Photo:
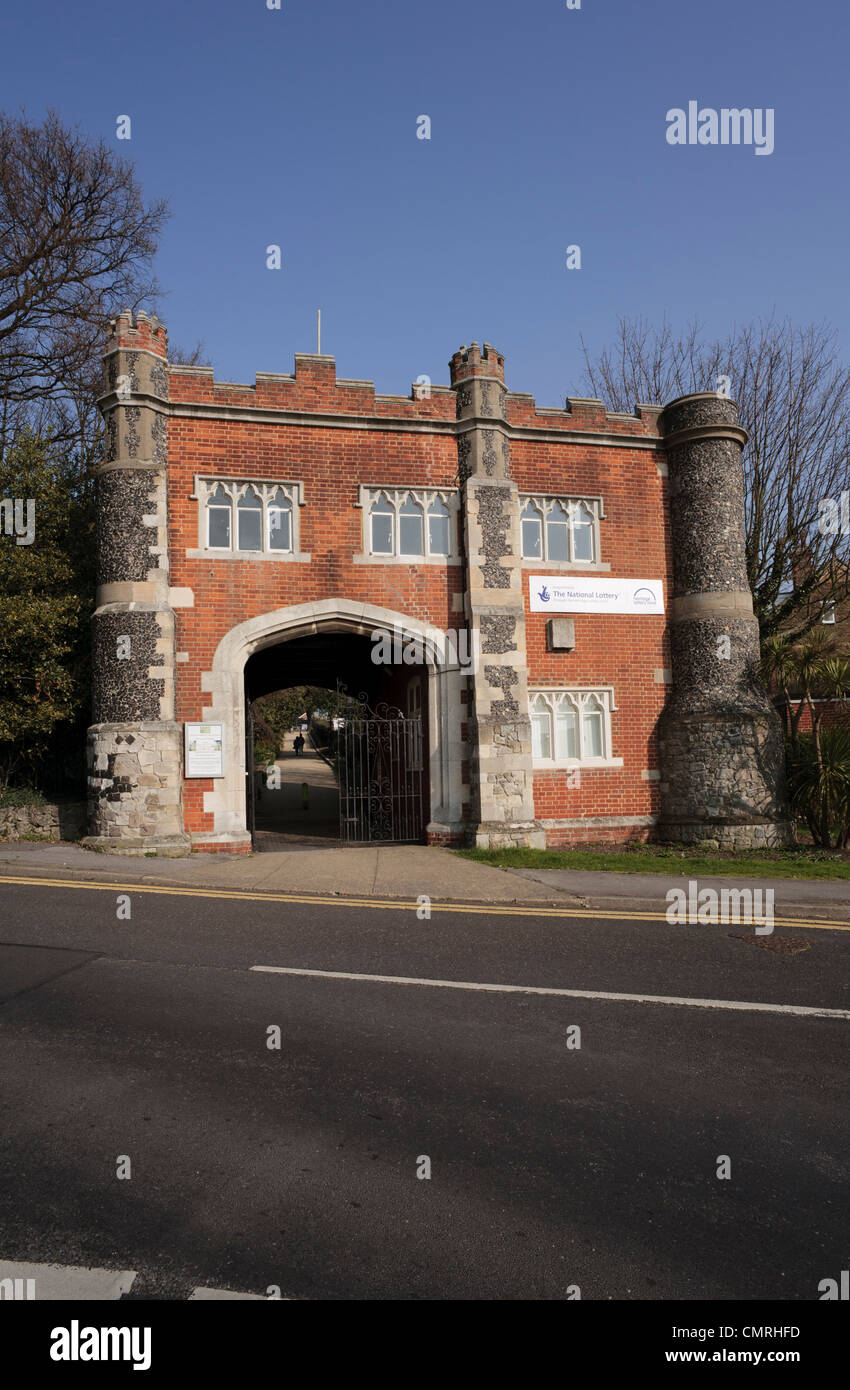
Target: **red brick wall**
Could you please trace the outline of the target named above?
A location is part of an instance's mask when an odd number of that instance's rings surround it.
[[[194,591],[194,608],[177,610],[177,651],[189,652],[189,661],[177,666],[177,719],[198,720],[210,697],[199,688],[221,638],[239,622],[276,608],[338,596],[396,610],[446,630],[460,623],[451,598],[464,587],[461,565],[352,564],[352,556],[362,552],[362,511],[357,505],[359,484],[453,485],[457,474],[457,448],[451,436],[180,418],[169,420],[168,449],[171,584]],[[302,481],[306,505],[300,508],[300,549],[312,555],[311,563],[186,558],[186,550],[198,548],[198,503],[191,497],[196,473]],[[208,374],[171,373],[171,399],[202,400],[342,414],[454,419],[454,395],[438,395],[423,401],[377,401],[365,388],[335,386],[332,369],[304,370],[301,363],[294,383],[258,383],[257,390],[214,386]],[[203,812],[203,794],[214,785],[207,779],[184,782],[185,824],[190,833],[213,829],[213,815]]]
[[[837,727],[844,728],[850,727],[850,702],[843,700],[816,700],[815,705],[821,717],[821,728],[826,731]],[[799,733],[811,733],[813,725],[810,712],[808,707],[804,705],[798,728]],[[800,704],[795,699],[791,704],[795,715]],[[780,704],[780,714],[782,709]]]
[[[546,651],[546,614],[530,613],[528,577],[548,572],[544,561],[537,568],[524,570],[529,687],[613,685],[616,708],[611,718],[612,756],[624,758],[623,769],[580,769],[580,787],[567,787],[567,772],[536,772],[534,779],[535,811],[540,819],[657,815],[659,808],[659,782],[642,779],[641,772],[658,767],[656,724],[666,698],[666,687],[654,681],[655,672],[671,667],[664,616],[574,614],[576,648],[570,653]],[[604,516],[600,523],[600,561],[610,564],[612,577],[664,578],[666,604],[672,580],[664,478],[659,474],[654,451],[565,444],[513,443],[512,472],[521,492],[602,495]],[[641,838],[635,827],[592,831],[591,838]],[[551,844],[584,838],[583,832],[549,830],[547,838]]]
[[[239,622],[280,607],[339,596],[397,610],[446,630],[461,625],[452,599],[464,589],[461,565],[352,564],[352,556],[362,552],[362,514],[357,505],[359,484],[456,485],[458,448],[452,435],[321,427],[299,423],[267,424],[181,417],[168,420],[168,451],[171,585],[194,590],[194,608],[177,608],[177,649],[190,657],[177,667],[177,719],[198,720],[210,696],[199,687],[222,637]],[[545,615],[526,614],[530,685],[614,685],[617,708],[612,717],[613,754],[624,759],[623,769],[581,770],[581,789],[568,789],[566,773],[539,773],[534,780],[536,814],[541,818],[647,815],[658,811],[658,783],[642,780],[641,771],[658,766],[654,727],[664,702],[665,687],[653,681],[653,672],[669,666],[663,617],[575,616],[576,650],[570,654],[545,652]],[[601,557],[618,576],[669,579],[669,551],[662,480],[651,449],[629,449],[628,436],[645,437],[655,431],[655,414],[632,419],[608,419],[599,408],[575,404],[572,414],[539,414],[529,396],[510,400],[511,421],[565,431],[563,443],[513,441],[512,472],[521,491],[602,494],[605,513],[601,526]],[[313,555],[311,564],[188,558],[185,551],[199,547],[197,502],[191,498],[197,473],[301,481],[306,505],[300,508],[300,549]],[[389,419],[454,421],[454,393],[437,387],[429,399],[376,398],[370,386],[337,382],[332,362],[298,357],[294,378],[258,378],[256,387],[215,384],[210,371],[185,369],[171,372],[171,400]],[[185,822],[189,832],[212,830],[213,817],[203,812],[203,795],[213,783],[194,779],[184,784]],[[623,447],[592,447],[569,442],[569,432],[591,427],[623,435]],[[641,831],[609,832],[612,838],[639,838]],[[525,569],[524,586],[528,605],[528,579],[535,571]]]

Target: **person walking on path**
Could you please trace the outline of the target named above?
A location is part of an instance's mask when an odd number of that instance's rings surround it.
[[[297,757],[302,756],[305,741],[302,735],[299,732],[294,741],[294,749]]]

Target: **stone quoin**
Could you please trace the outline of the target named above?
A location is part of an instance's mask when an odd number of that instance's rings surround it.
[[[293,374],[258,374],[254,386],[214,381],[212,369],[168,364],[166,328],[154,317],[126,312],[113,322],[104,360],[105,457],[98,468],[98,592],[93,624],[93,721],[89,733],[89,835],[84,844],[121,853],[249,852],[252,846],[246,772],[246,701],[287,686],[337,684],[423,717],[425,803],[420,837],[430,843],[535,846],[656,838],[736,847],[783,843],[791,837],[782,788],[782,742],[778,718],[757,682],[758,631],[744,569],[742,432],[733,402],[710,392],[612,414],[598,400],[568,399],[563,410],[538,407],[531,396],[506,389],[503,356],[488,344],[465,346],[450,359],[450,382],[402,397],[377,394],[371,381],[340,379],[328,355],[296,354]],[[222,727],[221,776],[185,777],[183,726],[199,721]],[[398,634],[425,654],[424,665],[373,661],[375,632]],[[548,601],[570,577],[591,602],[548,612],[531,611],[531,585],[539,579]],[[475,662],[455,659],[460,629]],[[628,599],[619,609],[611,599],[620,580]]]

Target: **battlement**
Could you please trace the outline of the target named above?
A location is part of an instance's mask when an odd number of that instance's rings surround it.
[[[451,421],[455,419],[455,392],[450,386],[413,383],[409,396],[376,393],[374,380],[337,378],[334,356],[325,354],[295,353],[293,373],[257,372],[254,384],[215,381],[212,369],[173,364],[169,367],[172,403],[207,403],[225,408],[239,406],[270,410],[297,411],[419,420],[433,419]]]
[[[567,432],[579,430],[592,433],[619,434],[643,437],[659,435],[658,418],[663,408],[659,405],[638,404],[632,413],[608,411],[599,398],[566,397],[564,408],[538,406],[533,394],[508,391],[506,399],[506,417],[509,423],[518,427],[555,429]]]
[[[213,368],[169,362],[170,391],[165,392],[173,404],[201,404],[226,410],[238,407],[258,409],[420,421],[455,421],[457,387],[476,378],[505,381],[505,357],[490,344],[473,342],[457,351],[450,360],[451,385],[432,384],[424,374],[413,381],[409,395],[376,393],[374,380],[337,377],[335,358],[330,354],[295,353],[293,373],[257,372],[253,383],[215,380]],[[598,398],[567,397],[562,408],[538,406],[532,394],[507,390],[500,394],[508,423],[515,428],[659,438],[661,405],[638,404],[632,413],[608,411]],[[106,356],[119,350],[148,352],[167,360],[167,329],[155,316],[127,310],[111,322]]]
[[[149,316],[143,309],[135,312],[127,308],[116,318],[110,321],[106,350],[107,354],[122,349],[141,351],[148,351],[167,360],[167,329],[155,315]]]
[[[482,349],[477,342],[472,342],[468,348],[464,345],[450,360],[451,382],[453,386],[461,382],[477,377],[495,378],[504,383],[504,356],[489,344],[485,342]]]

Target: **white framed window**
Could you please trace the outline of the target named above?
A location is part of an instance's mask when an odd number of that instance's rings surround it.
[[[391,555],[395,553],[396,513],[393,506],[384,494],[380,494],[372,502],[369,513],[370,525],[370,548],[375,555]]]
[[[399,508],[399,554],[416,556],[425,554],[424,523],[424,507],[409,493]]]
[[[187,552],[193,558],[212,552],[221,557],[251,556],[280,559],[306,559],[298,552],[299,532],[299,509],[303,504],[302,484],[254,479],[235,479],[196,476],[193,496],[198,500],[200,549]]]
[[[363,512],[363,555],[357,558],[361,563],[376,559],[426,563],[458,562],[457,533],[458,495],[454,489],[375,487],[361,486],[359,504]]]
[[[542,510],[530,498],[521,512],[522,552],[523,557],[543,559],[543,517]]]
[[[450,552],[451,535],[450,530],[450,513],[448,508],[437,493],[428,508],[429,547],[430,553],[435,556],[448,556]]]
[[[238,528],[237,549],[244,551],[258,551],[262,549],[263,528],[262,523],[263,504],[260,495],[254,487],[250,486],[241,491],[237,503]]]
[[[821,625],[833,625],[836,621],[836,607],[834,599],[833,601],[827,601],[824,607],[821,619]]]
[[[589,498],[521,495],[520,500],[521,550],[523,559],[551,565],[580,566],[598,566],[600,553],[599,521],[604,515],[601,496]]]
[[[231,494],[220,484],[209,495],[206,508],[206,545],[212,549],[231,549],[233,503]]]
[[[613,687],[529,690],[529,710],[531,726],[533,764],[542,768],[581,766],[622,766],[622,759],[612,757],[611,715],[615,708]]]
[[[272,495],[267,508],[268,549],[288,552],[292,550],[292,500],[283,489],[278,487]]]

